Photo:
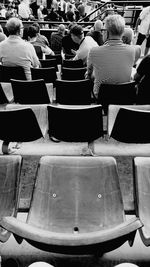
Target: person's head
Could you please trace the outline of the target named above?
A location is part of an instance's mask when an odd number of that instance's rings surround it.
[[[35,262],[29,265],[28,267],[54,267],[54,266],[45,262],[39,261],[40,262]]]
[[[109,15],[106,17],[105,24],[105,29],[107,30],[108,34],[109,37],[113,37],[114,36],[119,37],[121,38],[125,28],[125,19],[120,15],[116,14],[114,15]]]
[[[65,35],[65,31],[66,29],[64,25],[62,24],[60,24],[58,28],[58,33],[64,36]]]
[[[75,24],[77,25],[72,26],[70,30],[71,37],[74,42],[80,44],[80,43],[84,36],[84,32],[82,26]]]
[[[39,23],[35,22],[31,25],[34,26],[36,29],[37,33],[41,32],[40,31],[40,27]]]
[[[120,264],[119,264],[113,267],[139,267],[137,265],[130,263],[122,263]]]
[[[103,22],[100,20],[96,20],[96,22],[94,24],[94,30],[97,31],[101,31],[101,30],[103,27]]]
[[[9,35],[21,35],[22,37],[23,33],[23,25],[21,20],[15,17],[8,19],[7,24],[6,22],[6,27]]]
[[[134,36],[134,32],[132,28],[128,27],[129,28],[125,28],[124,31],[123,36],[122,34],[122,39],[125,44],[132,44],[132,43]]]
[[[30,27],[29,25],[28,31],[28,35],[29,39],[36,38],[37,34],[36,27],[35,27],[31,25]]]

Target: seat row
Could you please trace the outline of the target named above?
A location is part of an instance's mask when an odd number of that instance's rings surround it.
[[[146,246],[150,246],[150,211],[149,207],[150,191],[150,185],[149,181],[150,173],[150,157],[137,157],[133,158],[133,170],[135,204],[136,204],[135,216],[128,218],[125,214],[119,180],[117,163],[114,157],[107,156],[103,157],[45,156],[40,158],[35,180],[35,184],[33,190],[33,194],[26,220],[22,221],[18,220],[18,205],[20,198],[20,173],[22,161],[21,156],[8,155],[6,156],[0,156],[0,201],[1,205],[0,210],[0,227],[1,225],[0,238],[1,242],[6,242],[12,233],[19,244],[24,239],[33,246],[49,252],[68,254],[92,254],[101,256],[105,252],[111,251],[119,247],[128,240],[131,247],[133,244],[136,232],[138,228],[143,241]]]

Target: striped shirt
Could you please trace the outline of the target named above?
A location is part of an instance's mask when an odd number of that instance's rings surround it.
[[[104,45],[92,48],[89,53],[89,55],[87,61],[87,72],[88,76],[90,76],[94,75],[94,92],[96,97],[98,96],[99,88],[101,83],[118,83],[129,82],[131,79],[132,68],[134,64],[135,58],[135,48],[131,45],[124,44],[121,40],[108,40]]]

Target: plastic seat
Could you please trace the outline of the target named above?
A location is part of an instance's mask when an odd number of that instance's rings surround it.
[[[143,228],[139,229],[141,239],[145,245],[146,246],[150,246],[150,197],[150,157],[135,157],[133,161],[134,171],[135,199],[136,213],[137,215],[140,219],[143,224]]]
[[[1,83],[0,86],[0,104],[8,104],[9,102],[8,98],[7,98],[5,93],[4,93]]]
[[[116,163],[115,159],[111,157],[88,157],[46,156],[41,158],[36,178],[34,189],[27,220],[24,222],[10,216],[5,216],[1,222],[2,226],[16,235],[25,240],[33,246],[46,251],[73,255],[92,254],[101,255],[106,252],[114,250],[128,240],[130,245],[132,245],[136,231],[142,224],[139,219],[135,217],[129,220],[125,220],[125,216]]]
[[[12,89],[14,97],[14,101],[15,103],[24,104],[49,104],[50,102],[50,101],[46,85],[44,79],[32,80],[27,80],[25,81],[12,79],[11,80]]]
[[[48,59],[56,59],[57,63],[57,65],[61,65],[62,63],[62,55],[60,54],[56,54],[54,55],[45,55],[45,58]]]
[[[81,59],[77,60],[68,60],[70,59],[66,60],[68,59],[63,59],[62,64],[63,67],[74,68],[79,68],[84,67],[83,62]]]
[[[102,108],[101,105],[74,106],[60,105],[56,106],[52,105],[48,105],[47,107],[48,111],[49,133],[50,138],[55,138],[62,141],[71,142],[89,142],[103,136],[104,132],[103,131]]]
[[[31,68],[32,81],[33,80],[44,79],[44,82],[47,83],[55,83],[55,81],[57,77],[56,72],[56,68],[54,67],[48,67],[46,68]]]
[[[115,118],[113,119],[114,121],[108,125],[108,129],[109,137],[111,137],[118,141],[128,143],[150,143],[150,130],[148,126],[150,119],[150,110],[145,110],[139,107],[139,109],[133,107],[125,107],[121,106],[117,111],[117,115],[114,114]],[[109,111],[108,117],[112,115]],[[109,117],[108,120],[109,122]]]
[[[57,72],[58,70],[58,68],[56,58],[52,59],[40,59],[41,67],[44,68],[51,67],[55,67]]]
[[[0,134],[0,139],[4,141],[3,144],[2,149],[3,153],[7,154],[8,153],[7,149],[8,149],[9,142],[27,142],[34,141],[43,137],[41,130],[38,123],[35,115],[31,108],[19,108],[21,109],[5,110],[0,110],[0,123],[1,127]]]
[[[103,109],[105,114],[107,114],[108,109],[108,105],[111,104],[128,105],[135,104],[136,102],[136,91],[135,82],[133,81],[130,82],[117,84],[101,84],[99,91],[98,98],[98,103],[102,105]]]
[[[93,83],[89,80],[88,79],[82,80],[77,80],[73,81],[69,80],[61,80],[57,79],[55,83],[56,89],[56,103],[63,104],[76,105],[80,105],[91,104],[92,102]]]
[[[15,79],[26,80],[26,75],[25,77],[24,69],[22,67],[18,66],[8,66],[0,65],[0,82],[10,82],[10,79]]]
[[[19,155],[12,155],[14,156],[6,155],[1,155],[0,158],[0,220],[3,216],[7,216],[16,217],[19,204],[19,200],[20,182],[20,174],[22,162],[22,157]],[[7,231],[4,229],[0,227],[0,241],[2,242],[6,242],[9,238],[11,234],[11,232]]]
[[[78,68],[70,68],[62,67],[61,70],[61,78],[64,80],[81,80],[85,79],[85,73],[87,70],[87,68],[86,67]]]

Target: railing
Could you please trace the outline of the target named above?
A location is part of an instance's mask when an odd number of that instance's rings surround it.
[[[143,7],[148,6],[150,5],[150,1],[111,1],[103,3],[96,1],[95,4],[95,6],[99,6],[96,8],[90,13],[85,17],[79,20],[79,22],[88,21],[93,21],[100,18],[102,21],[108,11],[114,11],[124,16],[126,21],[126,24],[130,25],[134,28],[135,24],[137,18]],[[93,4],[95,2],[91,1],[89,3]],[[108,10],[107,6],[110,6]]]

